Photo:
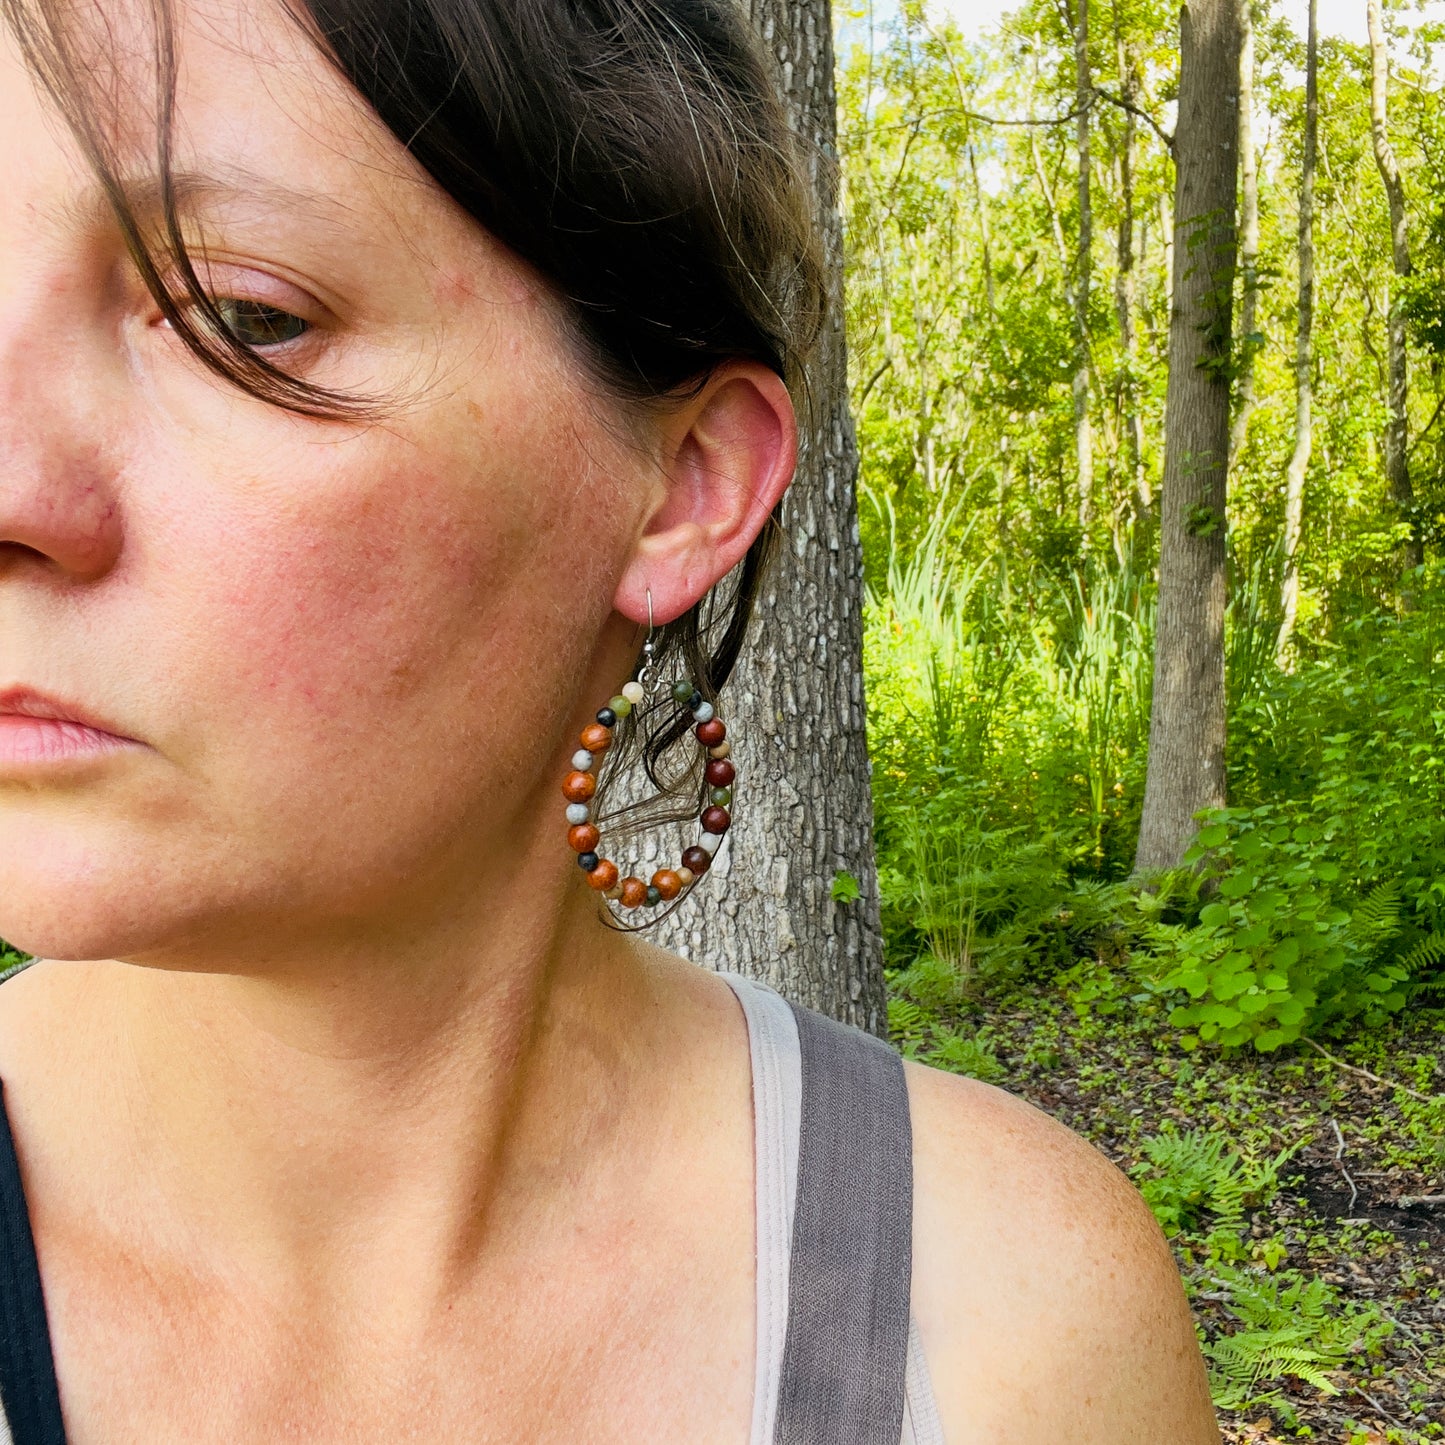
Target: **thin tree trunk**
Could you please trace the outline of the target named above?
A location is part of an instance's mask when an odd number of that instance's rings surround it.
[[[887,1028],[862,678],[862,560],[856,509],[857,450],[848,402],[842,304],[841,226],[837,208],[836,129],[831,14],[826,0],[750,0],[750,14],[773,60],[794,124],[813,150],[815,192],[829,260],[831,307],[821,349],[810,370],[814,415],[803,419],[803,456],[781,520],[788,544],[758,603],[767,627],[755,630],[730,690],[728,709],[741,790],[735,824],[713,870],[722,886],[705,891],[706,909],[678,911],[661,942],[698,961],[762,977],[790,997],[882,1035]],[[834,901],[829,886],[841,872],[859,881],[862,896],[853,902]]]
[[[1147,775],[1135,869],[1141,873],[1179,865],[1197,827],[1195,812],[1225,803],[1224,613],[1225,609],[1225,485],[1230,422],[1230,361],[1234,279],[1240,41],[1237,0],[1183,0],[1180,10],[1181,75],[1174,153],[1176,162],[1174,268],[1169,347],[1156,649]]]
[[[1075,0],[1074,37],[1076,80],[1076,149],[1077,155],[1078,243],[1075,267],[1074,305],[1077,336],[1073,393],[1079,522],[1086,546],[1094,511],[1094,479],[1092,431],[1090,407],[1090,356],[1088,314],[1092,277],[1091,130],[1092,80],[1089,53],[1089,0]]]
[[[1398,279],[1411,275],[1403,181],[1389,137],[1387,123],[1388,59],[1378,0],[1367,0],[1367,19],[1371,60],[1371,132],[1375,160],[1386,192],[1390,221],[1393,269]],[[1408,357],[1402,286],[1391,287],[1387,324],[1388,381],[1388,415],[1384,444],[1386,476],[1391,496],[1402,515],[1410,515],[1414,498],[1408,467]],[[1418,566],[1423,559],[1420,542],[1413,538],[1402,549],[1405,568]]]
[[[1260,235],[1257,162],[1252,131],[1253,90],[1255,63],[1252,0],[1238,0],[1241,35],[1239,107],[1240,199],[1240,264],[1242,273],[1239,358],[1234,413],[1229,446],[1229,471],[1233,472],[1246,444],[1249,418],[1255,403],[1255,370],[1258,288],[1258,258]]]
[[[1312,336],[1314,277],[1313,217],[1318,124],[1317,70],[1317,0],[1309,0],[1306,63],[1306,95],[1301,182],[1298,213],[1298,308],[1295,363],[1296,409],[1294,445],[1286,476],[1284,532],[1285,563],[1281,591],[1282,619],[1277,642],[1277,661],[1286,666],[1297,615],[1299,587],[1299,549],[1302,527],[1304,485],[1312,447]]]
[[[1115,301],[1123,363],[1120,383],[1131,497],[1137,526],[1146,523],[1151,500],[1143,462],[1144,444],[1142,413],[1139,400],[1137,341],[1135,318],[1137,290],[1137,259],[1134,244],[1134,162],[1137,124],[1132,110],[1124,110],[1124,134],[1120,156],[1121,208],[1117,234],[1117,265]],[[1117,58],[1124,98],[1130,106],[1138,105],[1139,89],[1138,61],[1124,37],[1116,0],[1115,19]]]

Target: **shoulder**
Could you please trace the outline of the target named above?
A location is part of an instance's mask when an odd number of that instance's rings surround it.
[[[909,1062],[905,1065],[915,1137],[914,1309],[947,1438],[952,1445],[987,1440],[996,1445],[1105,1445],[1215,1445],[1218,1440],[1203,1364],[1177,1268],[1157,1224],[1131,1182],[1096,1149],[1040,1111],[996,1088]]]

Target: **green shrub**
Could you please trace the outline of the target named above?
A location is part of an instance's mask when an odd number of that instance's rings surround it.
[[[1250,1042],[1260,1051],[1271,1051],[1325,1025],[1356,1019],[1375,1025],[1407,1003],[1407,969],[1390,952],[1402,929],[1398,884],[1389,880],[1343,906],[1336,900],[1340,866],[1320,855],[1325,838],[1316,827],[1286,822],[1276,808],[1213,813],[1188,859],[1202,861],[1218,881],[1218,897],[1202,907],[1194,927],[1157,925],[1148,932],[1153,955],[1162,964],[1159,986],[1188,995],[1169,1015],[1172,1025],[1194,1031],[1187,1037],[1230,1047]]]

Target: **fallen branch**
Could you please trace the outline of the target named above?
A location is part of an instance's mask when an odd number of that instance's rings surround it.
[[[1330,1124],[1334,1131],[1338,1144],[1335,1160],[1340,1171],[1351,1190],[1349,1209],[1352,1214],[1358,1196],[1358,1190],[1353,1179],[1343,1161],[1345,1150],[1345,1143],[1342,1131],[1336,1120],[1331,1119]]]
[[[1445,1095],[1428,1096],[1400,1083],[1385,1079],[1368,1070],[1346,1063],[1329,1052],[1312,1039],[1305,1037],[1300,1040],[1315,1050],[1331,1063],[1342,1069],[1387,1087],[1404,1093],[1424,1103],[1436,1103]]]
[[[1445,1205],[1445,1194],[1437,1194],[1435,1195],[1409,1196],[1410,1195],[1400,1196],[1396,1202],[1399,1207],[1407,1208],[1419,1205],[1434,1206]]]

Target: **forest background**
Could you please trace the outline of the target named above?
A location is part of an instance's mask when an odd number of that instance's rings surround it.
[[[1228,286],[1234,326],[1213,374],[1230,396],[1221,498],[1184,516],[1183,533],[1222,544],[1224,741],[1218,806],[1195,819],[1166,869],[1140,851],[1154,694],[1174,248],[1181,46],[1178,9],[1160,0],[1036,0],[1014,7],[847,1],[835,8],[850,394],[859,441],[869,730],[891,1031],[907,1052],[1022,1092],[1095,1140],[1136,1176],[1180,1254],[1229,1440],[1418,1441],[1445,1438],[1445,1076],[1445,164],[1445,16],[1376,4],[1373,46],[1365,4],[1326,3],[1312,44],[1306,2],[1240,6],[1237,255]],[[1167,644],[1187,656],[1211,647],[1203,608],[1185,630]]]

